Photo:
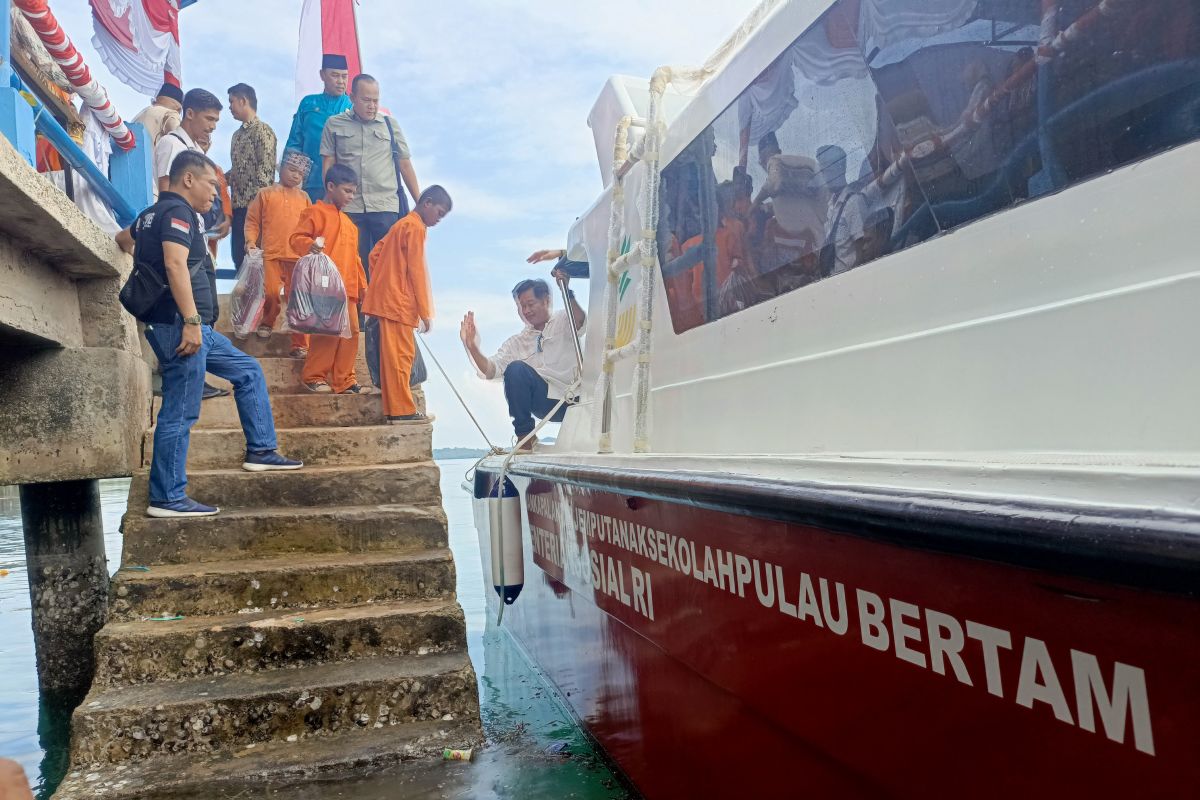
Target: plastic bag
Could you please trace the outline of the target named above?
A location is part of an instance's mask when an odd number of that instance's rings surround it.
[[[254,332],[261,322],[266,299],[265,284],[265,268],[261,250],[253,250],[246,253],[242,263],[241,272],[230,298],[230,310],[232,327],[236,336],[245,338]]]
[[[288,299],[287,322],[292,332],[350,338],[351,334],[347,296],[344,284],[336,266],[328,256],[323,253],[305,255],[298,260],[294,268],[291,292]]]

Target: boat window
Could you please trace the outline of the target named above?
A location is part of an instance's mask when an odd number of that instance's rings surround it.
[[[772,64],[662,172],[660,252],[674,329],[680,332],[916,244],[936,234],[1199,137],[1200,128],[1200,9],[1188,0],[841,0]]]
[[[1190,0],[1043,0],[966,2],[961,17],[900,36],[866,35],[861,42],[879,91],[941,229],[946,230],[1070,185],[1196,138],[1200,130],[1200,5]],[[889,0],[896,18],[917,15],[929,0]]]

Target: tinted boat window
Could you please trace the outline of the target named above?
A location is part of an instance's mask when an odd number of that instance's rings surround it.
[[[885,114],[857,42],[853,21],[839,5],[791,46],[663,172],[661,251],[667,254],[664,274],[675,330],[682,331],[848,269],[938,232],[911,169],[899,161],[898,138]],[[912,217],[917,209],[926,215],[924,224]]]
[[[841,0],[789,48],[662,173],[660,252],[674,327],[677,333],[863,264],[947,230],[1194,139],[1200,135],[1200,2],[1183,0]]]
[[[1195,138],[1200,124],[1200,70],[1196,2],[1189,0],[985,0],[961,4],[968,13],[937,27],[892,35],[862,34],[862,43],[875,81],[941,229],[949,229],[1029,198],[1040,196]],[[896,19],[921,13],[929,0],[889,0],[886,4]],[[863,6],[882,5],[879,0],[862,0]]]

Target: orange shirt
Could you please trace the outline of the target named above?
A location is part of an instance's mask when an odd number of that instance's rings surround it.
[[[248,207],[244,231],[246,243],[261,247],[265,261],[294,260],[304,253],[294,252],[289,241],[299,222],[302,212],[312,204],[307,193],[300,188],[290,188],[277,184],[261,189]]]
[[[337,267],[345,286],[348,300],[353,303],[361,302],[367,286],[367,280],[358,251],[358,230],[350,218],[330,203],[320,201],[303,210],[289,242],[293,251],[300,254],[308,254],[316,238],[322,236],[325,240],[324,251]]]
[[[744,227],[739,220],[725,220],[716,232],[716,286],[719,291],[728,280],[734,269],[733,265],[736,259],[743,270],[749,266],[746,253]],[[702,304],[704,296],[704,282],[702,262],[694,268],[692,286],[693,297],[698,304]],[[682,248],[684,252],[702,243],[702,237],[698,236],[686,241]]]
[[[433,319],[433,305],[424,251],[427,228],[418,213],[414,210],[397,222],[376,246],[370,256],[372,281],[363,305],[363,313],[390,320],[416,328],[422,319]]]

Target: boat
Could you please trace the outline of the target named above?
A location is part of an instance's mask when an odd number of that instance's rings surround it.
[[[551,446],[481,460],[471,483],[485,569],[493,575],[492,611],[644,797],[1190,796],[1200,784],[1200,389],[1193,350],[1200,337],[1200,280],[1193,239],[1200,193],[1200,67],[1200,5],[1182,0],[768,0],[700,69],[660,68],[650,81],[620,77],[608,81],[591,115],[605,189],[569,232],[568,258],[588,263],[590,291],[577,392]]]

